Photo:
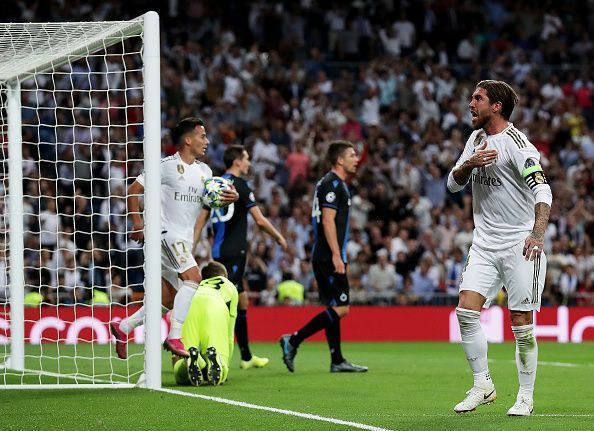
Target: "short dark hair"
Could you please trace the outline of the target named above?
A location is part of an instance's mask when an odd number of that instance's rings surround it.
[[[332,166],[336,165],[338,158],[343,156],[345,151],[349,148],[354,148],[354,146],[351,142],[339,140],[340,141],[336,141],[330,142],[327,153],[327,159]]]
[[[212,278],[218,276],[227,277],[228,275],[227,271],[224,265],[220,263],[215,261],[211,261],[201,269],[201,274],[203,279],[207,279]]]
[[[173,141],[175,145],[180,146],[183,142],[182,140],[186,134],[192,132],[198,126],[205,126],[205,122],[201,118],[195,117],[190,117],[182,119],[178,122],[171,132],[172,141]]]
[[[501,114],[505,120],[509,120],[510,117],[515,107],[519,100],[518,96],[514,89],[510,85],[503,81],[489,80],[482,80],[475,87],[485,89],[488,98],[491,104],[500,102],[502,106]]]
[[[245,148],[241,145],[234,144],[226,148],[223,155],[223,159],[226,169],[228,169],[232,166],[234,161],[238,159],[242,159]]]

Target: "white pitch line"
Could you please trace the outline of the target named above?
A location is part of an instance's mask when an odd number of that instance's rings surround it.
[[[265,411],[298,417],[341,425],[349,426],[355,428],[372,431],[391,431],[387,429],[374,426],[322,416],[283,409],[253,404],[239,401],[193,393],[165,388],[157,389],[157,391],[189,397],[204,399],[220,403],[236,406]]]
[[[584,367],[589,368],[594,367],[594,364],[586,363],[582,364],[572,363],[561,362],[549,361],[538,361],[538,365],[551,366],[570,368],[579,368]],[[489,362],[500,362],[515,363],[517,362],[514,360],[489,359]]]
[[[587,363],[583,364],[569,363],[559,362],[555,362],[539,361],[538,364],[541,365],[555,366],[562,367],[594,367],[594,364]]]

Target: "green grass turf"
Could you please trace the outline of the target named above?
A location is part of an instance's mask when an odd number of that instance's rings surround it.
[[[289,373],[280,359],[280,348],[274,343],[256,343],[251,347],[257,355],[271,357],[271,364],[263,369],[239,370],[237,352],[233,360],[229,382],[221,387],[175,387],[167,355],[163,355],[163,385],[173,389],[356,422],[388,429],[407,430],[437,429],[442,430],[505,430],[509,429],[536,430],[550,429],[585,430],[594,428],[594,343],[564,345],[547,342],[539,342],[540,360],[535,397],[535,414],[560,416],[534,416],[530,418],[508,418],[505,413],[515,400],[517,381],[513,343],[489,345],[490,369],[499,394],[495,405],[481,406],[475,413],[459,416],[451,411],[473,382],[460,345],[445,343],[344,343],[344,355],[353,362],[368,365],[371,371],[365,374],[330,374],[328,349],[325,343],[306,343],[302,345],[296,358],[296,373]],[[188,429],[211,430],[319,430],[349,429],[345,426],[213,402],[213,401],[139,389],[111,390],[46,390],[0,391],[0,429],[5,430],[169,430]],[[95,372],[101,368],[137,371],[141,368],[142,358],[139,354],[128,363],[114,358],[95,361]],[[91,361],[76,361],[79,371],[88,372],[93,369]],[[95,346],[96,355],[110,357],[110,346]],[[74,360],[62,359],[60,365],[62,373],[73,367]],[[56,354],[56,345],[43,346],[45,356]],[[79,355],[89,354],[90,345],[78,345]],[[38,355],[39,347],[27,346],[27,354]],[[61,356],[73,351],[73,346],[61,346]],[[39,363],[38,359],[28,358],[27,368]],[[46,364],[56,369],[57,360],[48,360]],[[570,363],[576,366],[553,365],[546,362]],[[7,377],[8,383],[21,379]]]

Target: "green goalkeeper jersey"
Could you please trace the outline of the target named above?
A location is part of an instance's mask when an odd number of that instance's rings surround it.
[[[202,280],[198,288],[208,288],[214,290],[223,300],[223,301],[228,307],[230,316],[236,319],[237,313],[238,295],[236,286],[226,278],[221,276],[217,276],[208,279]],[[200,290],[196,291],[200,293]]]
[[[226,277],[218,276],[202,280],[194,296],[187,316],[182,329],[182,341],[186,347],[195,346],[203,353],[209,347],[215,347],[224,360],[229,361],[232,355],[234,340],[234,328],[237,315],[238,295],[237,288]]]

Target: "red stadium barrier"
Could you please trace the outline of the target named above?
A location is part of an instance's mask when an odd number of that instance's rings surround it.
[[[342,323],[342,340],[349,341],[459,341],[459,331],[454,309],[450,307],[351,307],[351,313]],[[57,340],[69,344],[92,341],[102,344],[108,343],[111,337],[107,323],[113,318],[121,318],[134,312],[138,307],[114,307],[63,306],[59,307],[26,308],[25,313],[25,334],[27,343],[53,342]],[[536,316],[536,333],[538,338],[564,342],[594,341],[594,308],[568,307],[544,308]],[[251,307],[248,313],[250,337],[251,341],[276,341],[281,334],[296,330],[323,308],[319,307]],[[481,314],[481,321],[490,342],[513,341],[508,313],[500,307],[492,307]],[[9,343],[9,307],[0,307],[0,345]],[[131,341],[141,343],[144,339],[143,327],[139,327],[130,335]],[[162,336],[167,335],[167,324],[164,318],[162,322]],[[312,340],[324,340],[323,332],[315,335]]]

